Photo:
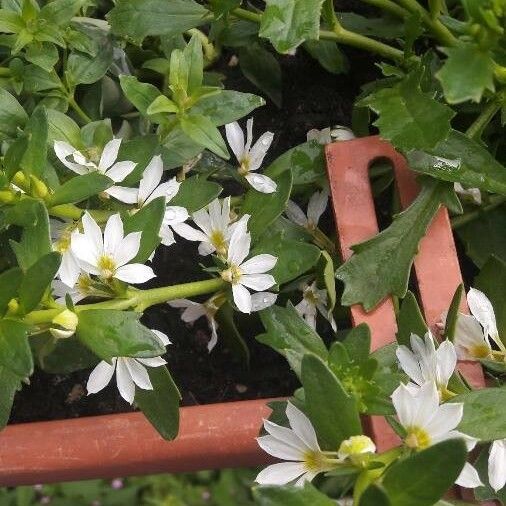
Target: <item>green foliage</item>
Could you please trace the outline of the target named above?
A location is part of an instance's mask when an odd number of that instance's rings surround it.
[[[310,504],[313,506],[331,506],[335,504],[333,501],[310,484],[306,483],[303,488],[297,488],[292,486],[278,487],[270,486],[254,488],[252,493],[260,506],[282,506],[286,505],[293,506],[304,506]]]
[[[408,291],[401,304],[400,310],[398,314],[398,328],[396,336],[397,342],[401,345],[410,346],[410,337],[412,333],[422,337],[424,336],[428,329],[416,299],[412,292]]]

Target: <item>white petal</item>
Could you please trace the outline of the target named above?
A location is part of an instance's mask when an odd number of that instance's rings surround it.
[[[113,139],[107,143],[104,147],[98,166],[99,170],[103,172],[110,167],[116,161],[121,143],[123,139],[117,138],[119,139]]]
[[[281,463],[273,464],[262,470],[257,476],[255,480],[258,483],[262,485],[284,485],[298,478],[300,475],[305,473],[305,466],[301,463],[285,462]]]
[[[478,358],[473,355],[473,349],[475,348],[479,349],[485,347],[491,351],[489,344],[478,321],[472,316],[458,313],[454,342],[458,356],[462,360],[475,360]]]
[[[229,242],[228,255],[228,260],[229,264],[239,266],[248,255],[250,250],[251,238],[250,234],[245,232],[245,227],[241,225],[236,227],[233,232]]]
[[[244,149],[245,145],[244,138],[244,134],[241,128],[237,122],[233,122],[225,125],[226,138],[237,160],[240,161],[244,154]]]
[[[63,141],[55,141],[54,146],[54,150],[56,155],[62,164],[74,172],[81,175],[88,173],[88,169],[79,164],[72,162],[68,161],[67,157],[72,154],[76,151],[71,145]]]
[[[496,492],[502,489],[506,483],[506,439],[502,439],[493,442],[490,449],[488,464],[488,476],[490,485],[494,490]]]
[[[232,286],[233,298],[236,305],[239,310],[244,313],[250,313],[252,308],[251,295],[249,291],[242,285],[237,284]]]
[[[109,169],[104,174],[115,182],[120,182],[124,180],[134,169],[136,165],[136,163],[129,161],[122,161],[116,163]]]
[[[302,461],[304,457],[304,453],[305,449],[302,450],[291,445],[282,440],[276,438],[270,435],[257,437],[257,442],[262,449],[269,454],[280,459],[298,461]]]
[[[268,274],[249,274],[245,275],[242,275],[239,283],[253,290],[258,291],[262,291],[272,287],[276,283],[274,277]]]
[[[162,223],[159,233],[161,239],[161,243],[166,246],[169,246],[175,243],[174,235],[172,231],[169,226]]]
[[[90,240],[90,244],[92,247],[92,252],[95,257],[97,257],[102,254],[103,248],[103,244],[102,233],[101,229],[95,221],[88,212],[85,212],[82,218],[82,222],[84,231],[84,235]]]
[[[470,463],[466,462],[460,474],[455,482],[459,486],[467,488],[475,488],[484,485],[481,481],[478,473],[474,467]]]
[[[147,366],[150,367],[159,367],[164,365],[167,363],[163,358],[159,356],[160,357],[144,358],[136,358],[136,360],[142,364]]]
[[[106,254],[114,257],[122,241],[124,236],[123,227],[123,223],[119,214],[116,214],[109,217],[104,230],[104,235],[103,239],[104,243],[104,251]]]
[[[167,335],[164,333],[160,331],[155,329],[151,329],[151,330],[157,337],[164,346],[171,344],[171,342]]]
[[[493,307],[490,301],[483,292],[473,288],[471,288],[467,295],[467,299],[470,310],[474,317],[477,319],[484,329],[486,335],[489,335],[494,341],[499,340],[498,336],[498,332],[496,324],[496,319]]]
[[[320,450],[315,430],[311,422],[307,416],[290,402],[287,402],[286,412],[290,425],[295,433],[301,440],[305,442],[307,446],[315,450]]]
[[[122,202],[129,204],[133,204],[137,203],[138,199],[138,189],[134,188],[125,187],[119,186],[114,186],[106,190],[107,194],[113,197]]]
[[[213,229],[213,225],[212,225],[210,216],[208,211],[204,209],[199,210],[192,214],[192,218],[195,223],[207,236],[211,235]]]
[[[88,394],[96,393],[104,388],[110,381],[114,373],[116,364],[116,359],[113,359],[113,363],[110,364],[105,361],[101,361],[91,372],[86,386]]]
[[[256,142],[253,146],[249,151],[250,164],[249,169],[251,171],[256,171],[261,165],[266,154],[272,143],[274,136],[273,132],[265,132]]]
[[[421,372],[419,363],[415,355],[406,347],[406,346],[402,345],[397,347],[396,351],[396,355],[400,366],[405,373],[416,383],[421,386],[425,382]]]
[[[120,266],[124,265],[130,261],[136,256],[139,251],[142,232],[133,232],[130,233],[120,241],[113,253],[117,266]]]
[[[146,390],[152,390],[153,388],[152,384],[150,380],[149,375],[145,367],[139,362],[133,358],[125,358],[124,362],[129,371],[130,376],[136,385],[140,388]]]
[[[275,303],[277,299],[277,295],[273,293],[269,292],[259,292],[251,295],[252,308],[252,312],[260,311],[266,308],[271,306]]]
[[[121,395],[129,404],[133,403],[135,395],[135,385],[128,368],[126,364],[127,358],[118,358],[116,372],[116,377],[117,387]]]
[[[206,256],[216,251],[216,249],[212,244],[205,242],[201,242],[199,245],[198,249],[198,253],[202,256]]]
[[[243,274],[255,274],[264,273],[272,269],[276,265],[277,261],[277,257],[269,254],[261,254],[253,257],[249,259],[245,262],[240,265],[240,268]]]
[[[208,318],[209,323],[211,330],[211,338],[208,343],[207,346],[208,352],[211,352],[216,345],[218,340],[217,329],[217,324],[214,318]]]
[[[288,218],[293,222],[303,227],[306,227],[308,223],[308,219],[300,207],[293,201],[289,200],[287,203],[285,212]]]
[[[308,219],[313,225],[317,225],[319,221],[321,216],[325,210],[327,206],[328,200],[328,195],[327,191],[323,190],[321,192],[317,192],[312,195],[309,201],[307,215]]]
[[[264,427],[268,434],[278,440],[283,442],[287,445],[299,451],[300,457],[301,461],[305,452],[312,449],[312,448],[305,443],[292,429],[277,424],[268,420],[264,420]]]
[[[76,231],[71,236],[71,250],[73,254],[78,261],[81,267],[86,271],[86,266],[95,266],[95,272],[96,270],[96,264],[102,252],[97,252],[95,245],[89,235],[81,234]]]
[[[440,385],[447,385],[449,380],[455,369],[457,362],[457,355],[455,347],[451,341],[445,340],[440,345],[436,351],[436,357],[438,369]]]
[[[115,273],[114,277],[127,283],[136,284],[143,283],[155,277],[156,276],[151,267],[141,264],[128,264],[118,268]]]
[[[187,220],[189,216],[188,211],[184,208],[180,206],[167,206],[164,215],[163,222],[165,225],[172,226],[176,224],[179,224]]]
[[[252,187],[259,192],[269,194],[275,192],[277,188],[277,184],[273,180],[267,176],[260,174],[247,174],[245,177]]]
[[[244,149],[245,153],[249,153],[251,146],[253,138],[253,118],[249,118],[247,121],[246,125],[246,129],[247,133],[246,140],[245,148]]]
[[[170,202],[171,199],[178,193],[181,183],[177,181],[175,177],[168,181],[164,182],[156,188],[147,200],[146,203],[148,203],[156,198],[161,196],[165,197],[166,203]]]
[[[81,269],[76,259],[71,251],[67,251],[63,253],[60,267],[58,271],[58,275],[64,284],[72,288],[78,280],[81,270]]]
[[[431,437],[437,440],[444,438],[446,434],[455,429],[461,421],[463,414],[463,403],[447,403],[438,407],[432,414],[432,418],[424,427]]]
[[[177,233],[184,238],[191,241],[207,241],[208,237],[202,232],[192,227],[185,223],[180,223],[177,228]]]
[[[163,165],[162,161],[161,156],[157,155],[158,156],[153,157],[145,169],[143,173],[142,178],[139,185],[139,200],[142,202],[146,201],[153,192],[159,183],[162,177],[163,171]]]

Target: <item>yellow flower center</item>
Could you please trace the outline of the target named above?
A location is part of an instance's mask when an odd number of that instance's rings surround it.
[[[227,243],[224,235],[221,230],[212,230],[210,236],[210,240],[213,246],[215,247],[218,254],[222,255],[226,254],[227,248]]]
[[[98,261],[97,266],[101,273],[101,277],[108,279],[112,278],[116,270],[116,264],[113,258],[107,255],[102,255]]]
[[[245,157],[240,160],[240,166],[238,170],[239,174],[244,176],[248,174],[250,171],[250,161],[249,157]]]
[[[487,358],[490,354],[490,349],[484,342],[483,344],[475,345],[469,348],[468,351],[471,356],[475,358]]]
[[[61,234],[57,241],[53,244],[54,250],[62,254],[69,250],[71,243],[71,237],[72,231],[76,228],[76,224],[71,224],[64,229]]]
[[[304,291],[303,298],[307,300],[311,305],[315,305],[320,301],[320,297],[319,296],[315,291],[310,288],[309,288]]]
[[[415,426],[407,428],[407,435],[403,442],[409,447],[414,449],[422,450],[430,446],[431,442],[430,436],[422,427]]]
[[[221,275],[222,279],[232,284],[238,284],[240,279],[242,275],[242,273],[238,266],[234,265],[231,265],[228,269],[222,272]]]
[[[90,293],[91,289],[91,285],[92,281],[90,277],[86,275],[80,275],[77,282],[77,287],[78,291],[82,294],[85,294]]]
[[[303,458],[304,462],[304,466],[307,471],[315,472],[319,472],[326,469],[328,466],[325,456],[321,452],[313,450],[309,450],[305,452]]]

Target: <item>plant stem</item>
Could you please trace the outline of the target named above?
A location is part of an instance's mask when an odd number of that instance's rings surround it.
[[[428,11],[416,0],[397,0],[397,2],[403,6],[407,10],[413,13],[418,13],[421,19],[440,43],[445,46],[453,46],[457,44],[458,40],[450,31],[450,30],[437,19],[433,19]]]
[[[492,99],[481,112],[479,116],[475,120],[466,131],[466,136],[472,139],[479,138],[485,128],[493,118],[498,111],[501,107],[500,102],[494,99]]]
[[[79,105],[71,94],[67,98],[69,104],[75,112],[76,112],[83,122],[87,124],[92,122],[92,120],[84,111]]]
[[[52,206],[48,211],[50,215],[61,218],[67,218],[77,220],[81,218],[85,210],[80,208],[72,204],[61,204],[63,205]],[[104,210],[96,209],[88,209],[86,211],[92,215],[92,216],[97,222],[102,223],[106,221],[111,215],[116,213],[117,211]]]
[[[409,12],[402,7],[398,5],[394,2],[390,0],[362,0],[368,4],[374,6],[392,14],[399,17],[404,18],[408,17]]]
[[[310,231],[313,237],[313,240],[316,245],[322,249],[325,249],[332,257],[335,253],[335,245],[333,241],[321,230],[318,227]]]
[[[455,217],[451,219],[451,227],[455,230],[467,224],[483,215],[485,213],[491,211],[496,208],[502,205],[506,200],[506,196],[496,196],[491,198],[491,202],[487,205],[474,211],[469,212],[463,215]]]
[[[400,62],[404,60],[404,55],[403,51],[383,43],[370,38],[347,30],[338,23],[330,30],[320,30],[319,38],[323,40],[331,40],[343,44],[362,49],[378,54],[388,59]],[[237,8],[232,11],[236,17],[257,23],[261,23],[261,15],[242,8]]]

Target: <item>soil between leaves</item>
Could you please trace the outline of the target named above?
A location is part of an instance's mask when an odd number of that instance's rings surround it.
[[[182,405],[189,405],[290,395],[297,386],[297,381],[284,359],[269,348],[256,342],[254,336],[264,331],[255,316],[248,317],[247,324],[240,326],[250,330],[242,335],[250,348],[251,362],[249,370],[235,360],[233,355],[220,341],[211,354],[206,351],[210,333],[203,319],[191,328],[181,321],[179,311],[163,304],[146,310],[143,321],[148,327],[158,329],[166,333],[172,341],[166,356],[169,369],[182,394]],[[350,125],[352,104],[361,84],[370,80],[376,73],[369,56],[355,51],[346,52],[352,64],[350,74],[337,76],[328,73],[300,49],[296,56],[280,57],[283,73],[283,109],[278,109],[272,102],[253,112],[255,137],[267,130],[275,132],[275,140],[266,160],[266,165],[290,148],[306,140],[306,132],[312,128],[323,128],[337,124]],[[120,397],[113,380],[109,386],[98,394],[87,397],[85,387],[90,371],[82,371],[68,375],[51,375],[37,369],[30,381],[16,396],[10,422],[15,423],[78,417],[130,411],[131,407]],[[161,245],[152,264],[158,276],[153,286],[182,283],[198,279],[196,244],[180,240],[168,249]],[[261,94],[258,90],[245,79],[238,68],[229,68],[227,64],[230,54],[214,69],[227,75],[225,88]]]

